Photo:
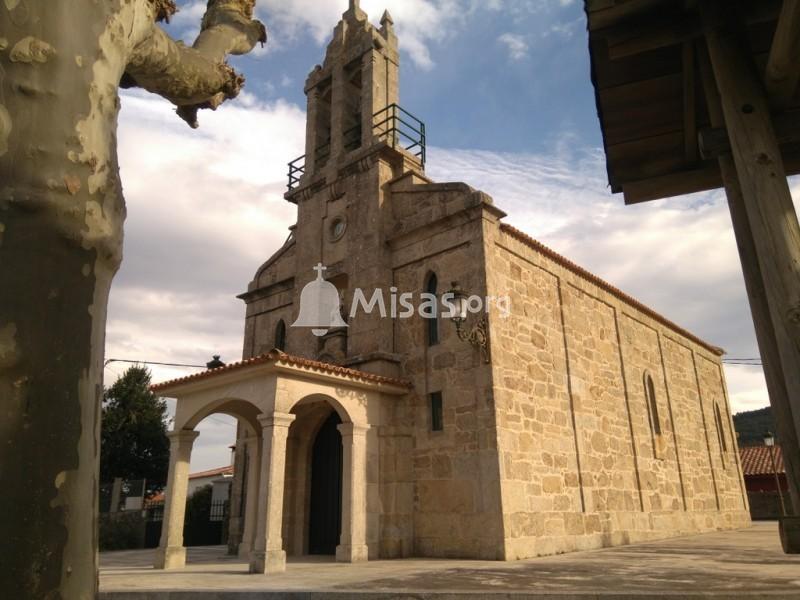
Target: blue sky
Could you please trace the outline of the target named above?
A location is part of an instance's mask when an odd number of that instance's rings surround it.
[[[724,195],[720,191],[627,207],[608,191],[602,145],[591,83],[582,2],[569,0],[361,0],[374,23],[388,6],[394,18],[402,49],[401,104],[427,123],[429,138],[428,175],[439,181],[463,181],[490,194],[511,223],[736,357],[758,357],[758,353]],[[119,136],[121,170],[128,207],[124,262],[111,293],[107,342],[107,357],[202,365],[216,353],[229,363],[241,358],[244,306],[235,296],[244,291],[258,267],[281,245],[296,217],[296,208],[283,200],[287,162],[304,153],[305,101],[302,90],[307,73],[322,60],[329,35],[347,5],[346,0],[258,0],[258,13],[271,32],[268,46],[233,62],[248,77],[244,94],[215,112],[201,112],[199,130],[193,131],[177,118],[169,103],[139,90],[123,92]],[[191,469],[200,470],[225,464],[236,427],[230,417],[214,416],[201,423]],[[768,404],[763,375],[758,367],[725,367],[733,411],[757,408]],[[196,35],[206,0],[185,0],[169,31],[190,43]],[[156,382],[186,374],[192,369],[153,368]],[[125,369],[114,363],[105,371],[108,384]],[[792,191],[800,197],[797,180]]]
[[[569,130],[579,145],[601,145],[591,83],[582,3],[575,0],[542,0],[421,2],[417,0],[392,0],[381,2],[366,0],[361,3],[376,24],[384,10],[368,11],[373,5],[390,7],[404,52],[401,67],[401,104],[427,122],[433,140],[438,146],[512,152],[540,152]],[[231,62],[248,75],[248,91],[266,100],[280,98],[299,105],[304,105],[303,85],[306,74],[320,61],[336,16],[347,8],[347,1],[318,2],[316,16],[296,14],[284,5],[296,5],[298,14],[307,10],[302,2],[261,1],[259,14],[271,30],[268,52],[235,59]],[[173,34],[190,41],[195,34],[200,10],[191,10],[198,2],[186,1],[180,4],[189,8],[170,27]],[[405,5],[438,6],[434,12],[418,11],[410,23],[403,19]],[[285,6],[271,11],[272,5]]]

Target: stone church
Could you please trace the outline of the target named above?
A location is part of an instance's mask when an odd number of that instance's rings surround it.
[[[297,206],[297,222],[285,244],[260,267],[241,298],[247,306],[242,362],[155,386],[160,395],[177,399],[163,532],[156,567],[177,568],[185,563],[182,533],[189,461],[197,423],[213,412],[238,418],[235,479],[231,498],[230,549],[249,558],[251,573],[281,572],[287,555],[330,554],[342,562],[405,557],[447,557],[510,560],[746,526],[749,515],[719,350],[504,222],[505,215],[488,196],[464,183],[434,183],[425,174],[426,138],[424,125],[399,106],[398,41],[388,12],[375,28],[354,0],[335,30],[324,60],[307,78],[306,156],[291,163],[287,201]],[[358,290],[445,296],[507,299],[511,314],[436,311],[404,319],[363,312],[346,314]],[[332,327],[302,328],[301,296],[322,272],[325,291],[345,308]]]

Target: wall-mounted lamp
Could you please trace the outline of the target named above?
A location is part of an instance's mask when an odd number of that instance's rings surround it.
[[[469,297],[459,286],[458,282],[452,282],[453,287],[446,295],[453,307],[449,316],[455,325],[457,334],[460,340],[467,342],[481,351],[485,363],[488,364],[491,362],[490,354],[488,324],[486,314],[482,316],[478,323],[468,330],[465,326],[469,313]]]

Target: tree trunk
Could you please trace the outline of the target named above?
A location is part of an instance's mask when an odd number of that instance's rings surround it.
[[[185,48],[168,39],[154,21],[175,11],[171,0],[0,0],[0,408],[0,563],[0,589],[4,598],[80,600],[95,598],[97,591],[96,515],[100,409],[107,300],[113,276],[121,263],[124,208],[116,156],[116,130],[119,81],[134,62],[144,87],[173,100],[192,121],[198,108],[214,107],[236,94],[243,80],[224,64],[226,52],[245,53],[266,36],[262,25],[251,19],[254,0],[211,0],[202,28],[200,49]],[[166,64],[158,52],[169,54],[170,79],[160,79],[147,70]]]
[[[121,260],[124,207],[117,171],[115,134],[118,105],[117,84],[125,68],[126,47],[120,36],[137,23],[132,10],[123,8],[120,2],[4,0],[0,13],[0,81],[0,108],[5,124],[0,136],[0,396],[4,411],[1,422],[0,494],[0,552],[4,565],[0,577],[0,588],[8,598],[94,599],[97,587],[96,516],[99,421],[107,299],[111,282]]]

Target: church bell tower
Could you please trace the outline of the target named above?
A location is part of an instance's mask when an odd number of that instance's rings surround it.
[[[388,182],[412,171],[424,177],[425,149],[425,125],[399,106],[399,61],[398,42],[391,15],[385,11],[378,27],[373,25],[357,0],[350,0],[349,7],[336,27],[323,63],[315,67],[306,80],[307,109],[306,154],[289,164],[289,188],[284,198],[298,206],[298,223],[294,234],[297,247],[295,285],[296,291],[315,278],[315,266],[325,265],[325,278],[339,289],[346,319],[356,290],[360,288],[369,299],[377,288],[388,301],[392,284],[392,261],[388,243],[394,224]],[[332,330],[320,339],[307,336],[302,349],[305,355],[387,375],[397,375],[399,359],[393,355],[393,320],[376,314],[360,314],[348,320],[347,327]]]
[[[382,132],[376,129],[376,116],[383,110],[398,103],[398,80],[399,60],[397,38],[391,16],[385,11],[380,29],[373,27],[364,11],[360,9],[358,0],[350,0],[350,6],[335,29],[323,65],[317,65],[308,78],[305,87],[307,98],[307,125],[305,167],[305,176],[312,176],[323,171],[330,166],[334,167],[350,153],[373,145]]]

